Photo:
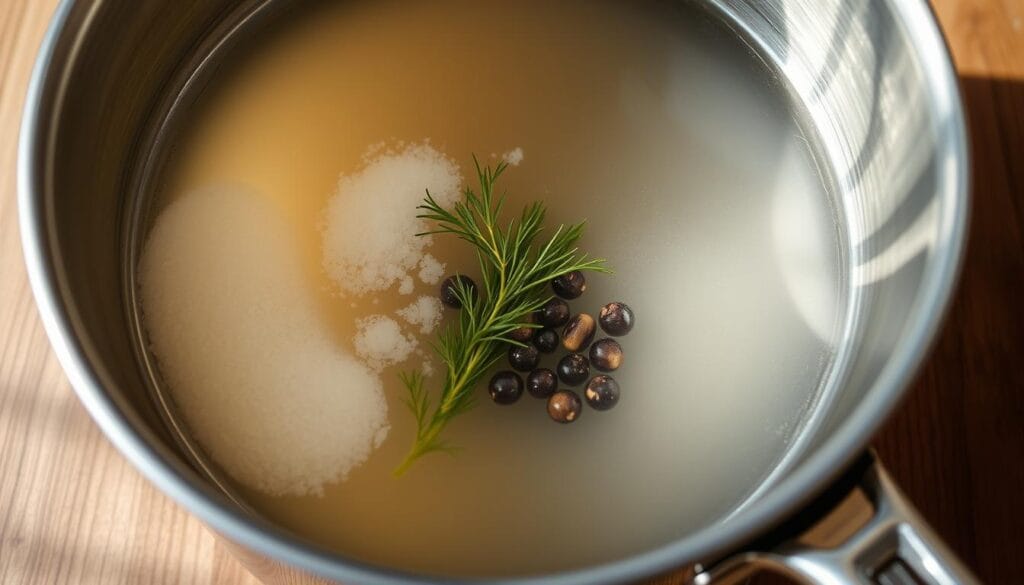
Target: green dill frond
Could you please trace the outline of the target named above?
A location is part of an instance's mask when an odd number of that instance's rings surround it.
[[[463,191],[463,199],[446,210],[427,190],[417,217],[434,223],[432,229],[417,235],[450,234],[472,245],[476,250],[482,281],[476,293],[457,278],[454,293],[462,305],[458,320],[442,329],[432,347],[445,366],[445,380],[436,404],[425,391],[423,375],[418,372],[405,372],[400,377],[409,395],[403,399],[417,423],[416,439],[405,459],[394,471],[399,476],[424,454],[438,451],[451,453],[456,448],[439,438],[450,419],[470,410],[475,403],[473,389],[487,371],[503,357],[509,344],[521,344],[509,338],[511,331],[524,326],[539,327],[526,322],[527,316],[551,299],[544,286],[554,278],[575,271],[609,272],[602,258],[590,258],[578,249],[577,244],[583,234],[584,224],[559,225],[546,239],[542,239],[546,209],[540,201],[528,205],[503,227],[500,219],[505,201],[504,195],[495,196],[495,183],[508,167],[503,161],[495,167],[481,166],[474,155],[473,160],[479,184],[478,192],[468,188]]]

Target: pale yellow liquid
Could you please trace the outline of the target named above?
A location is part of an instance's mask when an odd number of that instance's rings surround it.
[[[302,241],[306,271],[326,321],[332,323],[338,342],[351,348],[354,316],[391,312],[415,298],[388,293],[356,300],[337,298],[322,270],[319,221],[340,174],[358,172],[368,147],[386,141],[430,142],[459,161],[470,178],[470,154],[484,158],[521,146],[526,160],[504,178],[512,210],[535,198],[548,204],[550,222],[588,220],[584,249],[608,259],[616,275],[590,278],[588,292],[572,308],[594,312],[608,300],[626,301],[639,317],[635,330],[622,340],[627,359],[619,373],[622,401],[608,413],[586,409],[577,423],[563,427],[548,420],[543,402],[526,395],[512,407],[496,407],[480,387],[479,407],[450,424],[445,436],[462,449],[457,456],[430,455],[399,480],[389,474],[410,445],[414,423],[398,399],[403,391],[392,369],[384,372],[392,431],[384,444],[343,483],[327,486],[324,497],[271,497],[237,486],[258,512],[315,543],[369,563],[449,575],[512,575],[567,569],[621,558],[668,542],[723,518],[744,501],[784,456],[829,368],[842,312],[839,239],[827,193],[781,87],[740,41],[703,12],[685,6],[579,0],[499,2],[385,0],[339,3],[296,13],[254,45],[244,47],[214,81],[174,149],[163,200],[214,184],[245,184],[274,201]],[[430,251],[454,270],[474,267],[463,243],[441,238]],[[434,292],[420,283],[416,294]]]

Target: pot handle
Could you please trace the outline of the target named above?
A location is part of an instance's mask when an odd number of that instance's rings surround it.
[[[691,585],[736,582],[762,569],[781,573],[802,583],[828,585],[852,584],[877,585],[936,585],[979,584],[978,580],[956,557],[925,522],[892,480],[871,451],[864,454],[833,486],[769,537],[756,541],[744,550],[708,566],[697,566]]]

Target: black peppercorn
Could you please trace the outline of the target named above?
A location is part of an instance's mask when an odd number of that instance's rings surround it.
[[[624,355],[620,344],[612,338],[603,338],[594,343],[590,348],[589,355],[591,364],[597,369],[606,372],[614,371],[619,368],[622,363]]]
[[[533,396],[537,398],[546,398],[553,394],[557,389],[558,385],[558,378],[552,370],[544,368],[540,368],[530,372],[526,378],[526,390]]]
[[[524,326],[516,329],[509,333],[509,337],[524,344],[532,339],[537,329],[533,327]],[[527,315],[521,320],[525,323],[532,324],[536,323],[533,313]]]
[[[575,386],[586,380],[590,372],[589,364],[587,358],[577,353],[571,353],[562,358],[558,363],[556,367],[559,379],[564,383],[571,386]]]
[[[577,298],[585,292],[586,288],[586,281],[582,272],[577,270],[555,278],[551,282],[553,291],[561,298],[571,300]]]
[[[635,322],[634,312],[626,304],[619,302],[611,302],[602,307],[599,313],[599,322],[602,329],[607,333],[614,336],[622,336],[628,334],[633,327]]]
[[[589,405],[596,410],[603,411],[613,408],[617,403],[619,399],[620,389],[618,384],[611,376],[603,375],[598,375],[591,379],[587,385],[584,394]]]
[[[523,393],[523,381],[519,375],[510,371],[500,371],[493,376],[489,385],[489,392],[492,399],[495,403],[503,405],[511,404],[517,401]]]
[[[524,372],[532,370],[538,366],[540,357],[538,350],[532,346],[517,346],[515,345],[509,348],[508,356],[508,360],[513,369]]]
[[[544,353],[551,353],[558,347],[559,339],[558,333],[551,329],[542,329],[535,334],[533,341],[533,345],[540,351]]]
[[[565,424],[573,422],[578,418],[582,411],[582,404],[581,400],[577,394],[568,390],[562,390],[551,395],[548,400],[547,407],[548,414],[554,421]]]
[[[587,347],[592,340],[596,331],[595,320],[588,314],[582,313],[572,317],[565,326],[562,333],[562,339],[563,347],[571,352],[576,352]]]
[[[543,325],[549,327],[558,327],[564,325],[569,319],[571,315],[569,306],[567,302],[559,298],[552,298],[539,309],[537,311],[537,321]]]
[[[470,294],[472,298],[476,298],[477,290],[475,282],[467,276],[463,275],[452,275],[445,279],[440,286],[440,298],[443,304],[452,308],[462,308],[462,303],[457,294],[457,281]]]

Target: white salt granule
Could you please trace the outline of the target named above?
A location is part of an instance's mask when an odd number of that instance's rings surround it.
[[[427,144],[407,146],[399,152],[384,152],[369,160],[364,168],[356,174],[341,177],[336,193],[331,197],[325,212],[323,236],[324,266],[327,273],[343,292],[358,294],[386,290],[414,270],[431,241],[429,237],[416,237],[416,233],[425,231],[429,226],[425,221],[416,218],[415,208],[423,198],[427,189],[442,206],[448,207],[460,197],[461,176],[455,163]]]
[[[320,494],[326,483],[344,480],[385,439],[389,427],[381,380],[352,355],[336,346],[318,310],[302,266],[295,236],[271,204],[254,193],[230,188],[192,192],[170,204],[158,217],[148,239],[138,269],[144,319],[153,353],[188,427],[212,458],[239,482],[273,495]]]
[[[524,160],[524,153],[522,147],[517,147],[512,150],[503,154],[502,159],[508,164],[512,166],[518,166]]]
[[[379,371],[386,367],[405,361],[418,345],[415,339],[404,334],[396,321],[384,315],[373,315],[357,320],[357,331],[354,341],[356,353],[370,368]]]
[[[419,264],[420,268],[418,275],[421,281],[427,284],[437,284],[444,275],[445,265],[430,254],[424,254]]]
[[[443,312],[443,307],[440,300],[434,296],[422,295],[416,301],[402,309],[398,310],[397,314],[410,324],[419,327],[421,334],[428,334],[432,332],[441,320]]]
[[[413,278],[407,275],[401,277],[399,281],[400,282],[398,290],[399,294],[406,295],[411,294],[414,289],[414,283]]]

